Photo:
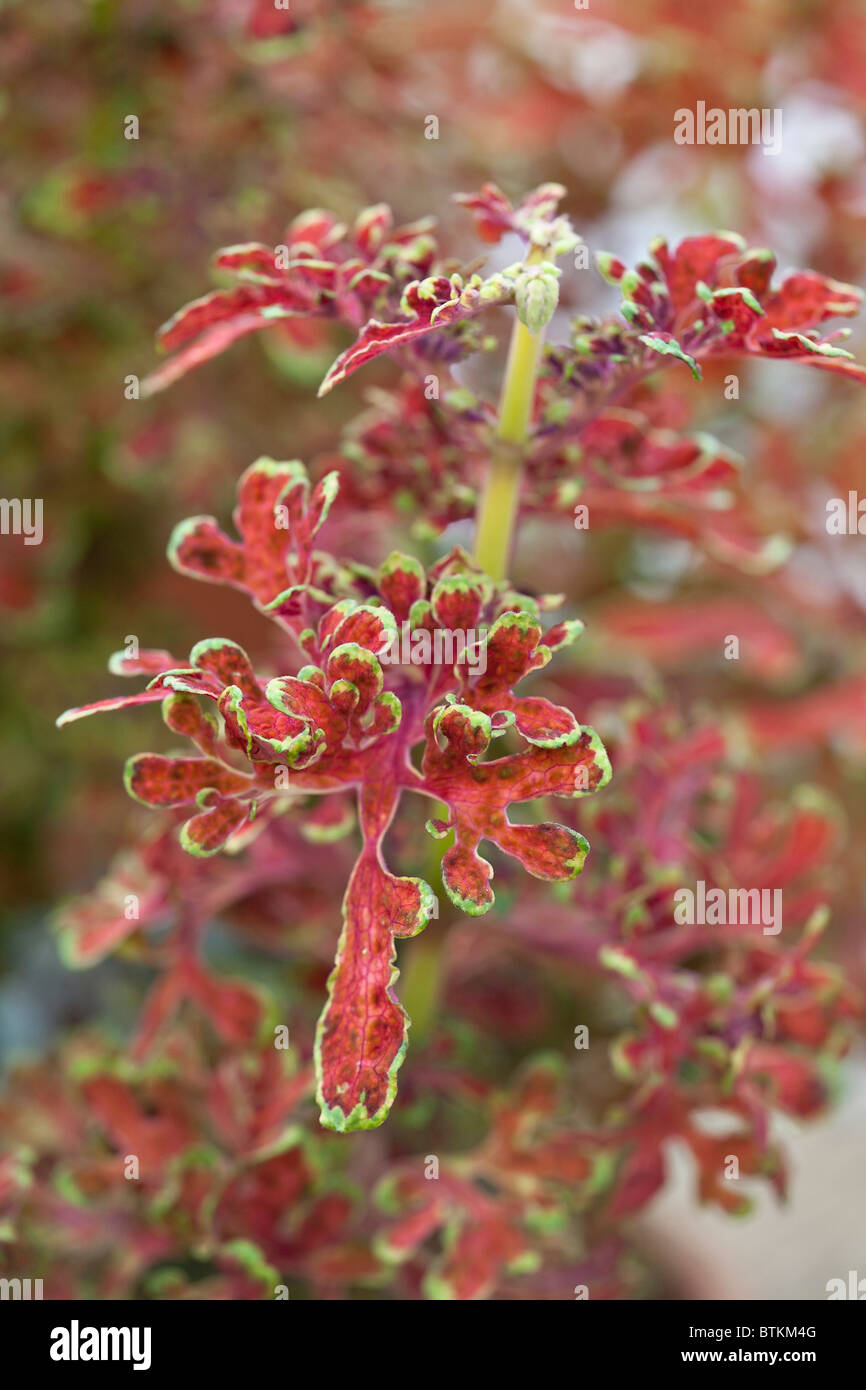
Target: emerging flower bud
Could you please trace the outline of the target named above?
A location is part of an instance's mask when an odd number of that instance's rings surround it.
[[[533,335],[539,333],[550,321],[557,307],[559,295],[558,279],[562,271],[550,262],[544,262],[538,265],[521,266],[515,285],[515,303],[519,319]]]

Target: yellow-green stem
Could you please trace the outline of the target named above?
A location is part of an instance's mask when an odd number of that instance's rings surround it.
[[[500,399],[497,432],[498,447],[494,450],[477,517],[475,559],[479,566],[495,580],[503,580],[507,574],[522,475],[524,446],[527,440],[544,335],[543,330],[533,335],[521,321],[515,319]],[[531,251],[526,263],[535,263],[544,258],[540,251]]]
[[[400,966],[402,977],[400,996],[412,1023],[412,1039],[415,1044],[428,1038],[435,1023],[441,991],[443,964],[443,934],[447,929],[452,906],[443,891],[440,897],[440,906],[445,906],[445,920],[431,922],[420,936],[410,941],[400,952]],[[441,861],[446,851],[453,842],[454,836],[452,830],[442,840],[434,840],[428,843],[424,876],[439,897],[439,887],[442,878]],[[445,803],[436,803],[434,816],[447,820],[451,810]]]
[[[497,429],[497,442],[477,517],[475,560],[495,581],[506,578],[521,479],[524,448],[528,435],[544,332],[532,334],[520,320],[515,319],[501,393]],[[443,958],[441,930],[421,936],[401,952],[402,999],[412,1022],[414,1043],[426,1039],[434,1025],[440,996]],[[454,836],[450,835],[431,848],[428,878],[435,883],[441,878],[441,858]],[[527,263],[534,264],[544,259],[543,251],[535,249],[527,256]],[[441,813],[447,817],[448,807],[440,807]]]
[[[416,1046],[430,1037],[438,1012],[443,960],[442,943],[436,923],[431,923],[424,933],[401,949],[400,954],[402,980],[399,994],[411,1021],[411,1042]]]

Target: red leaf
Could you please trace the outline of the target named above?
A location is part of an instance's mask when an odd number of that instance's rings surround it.
[[[488,306],[510,302],[514,288],[505,282],[483,281],[475,274],[465,284],[460,274],[449,277],[440,276],[410,284],[406,289],[401,307],[407,316],[407,322],[381,322],[375,319],[369,320],[354,343],[339,356],[329,370],[320,386],[318,395],[322,396],[365,364],[386,352],[409,344],[435,330],[452,326],[472,318]]]
[[[329,999],[317,1029],[316,1054],[322,1125],[340,1131],[371,1128],[383,1123],[396,1092],[396,1075],[407,1047],[409,1019],[392,990],[396,978],[394,936],[414,936],[426,925],[434,902],[432,891],[419,879],[393,877],[382,864],[380,845],[396,805],[396,793],[383,786],[376,790],[368,789],[363,799],[361,821],[366,843],[351,877],[344,901],[344,921],[335,966],[328,983]]]
[[[56,726],[59,728],[95,713],[112,711],[155,702],[164,698],[165,691],[158,689],[149,689],[133,695],[111,697],[86,705],[65,711],[56,721]]]
[[[228,795],[250,790],[250,778],[232,771],[222,763],[210,758],[175,758],[146,753],[136,755],[127,762],[124,782],[131,796],[147,805],[165,807],[188,804],[195,801],[199,793],[208,788]]]

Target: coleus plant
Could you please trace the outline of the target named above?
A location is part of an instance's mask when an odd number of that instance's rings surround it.
[[[161,700],[167,726],[190,737],[199,752],[190,758],[140,754],[127,765],[126,786],[132,795],[149,806],[191,808],[179,834],[185,850],[207,856],[261,828],[289,795],[356,792],[363,847],[345,893],[343,930],[317,1044],[322,1122],[339,1130],[380,1124],[396,1090],[396,1072],[406,1048],[407,1017],[394,996],[394,936],[413,936],[425,926],[435,905],[433,889],[421,879],[396,877],[385,866],[381,845],[405,791],[420,793],[435,802],[430,834],[454,839],[441,858],[442,884],[455,905],[474,915],[492,906],[491,867],[477,850],[488,839],[541,879],[564,880],[580,872],[588,847],[580,833],[556,824],[512,825],[508,806],[548,796],[583,796],[606,784],[611,770],[599,739],[566,709],[512,689],[578,633],[577,624],[561,623],[543,632],[538,603],[492,583],[460,550],[449,553],[426,574],[413,558],[394,553],[375,576],[348,575],[311,548],[334,490],[330,475],[311,492],[302,466],[260,459],[241,479],[236,517],[241,543],[221,534],[209,517],[181,525],[171,542],[172,561],[186,573],[238,585],[279,622],[308,661],[296,674],[259,681],[244,650],[224,638],[199,642],[185,667],[161,651],[114,663],[123,673],[157,672],[143,693],[74,711],[73,715]],[[420,659],[407,666],[383,663],[405,623],[411,651],[441,633],[479,633],[477,644],[451,663]],[[520,750],[482,759],[511,730]],[[288,527],[275,529],[275,508],[287,509]],[[421,770],[412,765],[411,752],[423,746]]]
[[[61,935],[72,963],[92,962],[125,942],[159,967],[131,1059],[95,1038],[70,1037],[62,1055],[16,1073],[2,1115],[10,1157],[0,1176],[0,1211],[18,1232],[11,1259],[52,1248],[55,1281],[82,1277],[73,1257],[87,1231],[87,1271],[101,1297],[146,1289],[148,1296],[271,1298],[284,1279],[320,1298],[359,1288],[404,1297],[571,1297],[574,1285],[589,1282],[592,1298],[633,1296],[643,1285],[622,1224],[650,1201],[664,1183],[667,1145],[678,1140],[694,1157],[701,1200],[741,1213],[749,1200],[720,1175],[732,1146],[744,1175],[763,1176],[783,1195],[786,1165],[768,1125],[772,1110],[808,1119],[827,1103],[828,1062],[840,1053],[857,1001],[841,970],[812,960],[822,924],[820,875],[839,829],[831,807],[813,794],[770,805],[758,778],[726,769],[724,740],[714,722],[690,725],[672,713],[623,709],[614,742],[618,775],[605,794],[581,804],[594,815],[597,869],[573,903],[533,890],[533,879],[514,873],[510,907],[481,934],[472,918],[451,926],[446,1020],[408,1070],[401,1106],[375,1144],[356,1146],[304,1122],[312,1078],[306,1062],[322,972],[292,992],[294,1052],[279,1052],[251,1014],[249,986],[222,984],[195,959],[204,929],[216,915],[263,949],[290,948],[295,981],[305,958],[319,964],[329,946],[330,894],[311,900],[308,886],[349,868],[348,840],[319,843],[302,798],[240,854],[208,860],[184,854],[170,825],[118,861],[97,896],[67,907]],[[723,951],[703,928],[673,925],[672,887],[687,876],[784,885],[787,937],[757,938],[747,926],[726,932]],[[515,1071],[501,1056],[491,1071],[482,1056],[494,1040],[538,1044],[538,1016],[561,1018],[557,994],[611,1045],[587,1051],[571,1079],[562,1053],[534,1055]],[[142,1156],[140,1183],[116,1182],[117,1153]],[[726,1113],[731,1132],[707,1135],[700,1114],[707,1105]],[[419,1139],[442,1163],[434,1183],[416,1151]],[[111,1233],[124,1231],[122,1268],[112,1259]],[[139,920],[124,913],[129,893],[140,895]],[[182,986],[195,1007],[174,1017]],[[612,989],[628,1007],[610,1011]]]
[[[726,233],[655,244],[634,271],[609,254],[597,257],[600,271],[623,295],[620,315],[598,323],[579,317],[567,342],[544,348],[545,331],[557,312],[562,259],[581,241],[559,209],[563,188],[543,184],[515,207],[491,184],[463,201],[486,243],[510,235],[523,243],[524,259],[488,275],[439,257],[430,221],[397,229],[384,205],[364,210],[350,230],[325,211],[302,214],[277,248],[248,243],[218,252],[215,265],[238,282],[185,306],[160,332],[162,347],[175,354],[145,384],[150,395],[247,335],[299,317],[334,321],[356,335],[324,377],[323,394],[384,353],[398,360],[420,439],[436,434],[442,525],[477,507],[474,556],[454,546],[429,565],[396,551],[374,569],[316,548],[344,476],[352,493],[352,452],[313,485],[302,463],[259,459],[240,478],[233,538],[211,517],[196,517],[174,530],[169,559],[181,573],[241,589],[284,633],[287,673],[258,675],[244,649],[225,637],[199,641],[185,663],[160,650],[113,658],[114,674],[152,677],[145,690],[69,711],[61,723],[95,712],[160,701],[167,726],[193,742],[192,756],[137,755],[127,764],[126,788],[145,805],[181,812],[180,843],[194,857],[246,850],[288,806],[324,797],[339,807],[310,813],[323,827],[345,824],[346,795],[355,796],[362,843],[343,898],[343,927],[313,1050],[322,1124],[338,1132],[379,1126],[393,1102],[410,1020],[395,994],[395,939],[416,936],[436,914],[438,877],[455,909],[479,917],[493,906],[493,867],[478,850],[484,840],[538,879],[563,883],[580,873],[589,847],[579,828],[553,821],[522,823],[508,815],[511,805],[585,797],[606,787],[612,769],[600,737],[567,709],[520,686],[581,632],[575,618],[544,625],[558,597],[520,594],[507,577],[520,508],[571,505],[585,483],[605,516],[705,533],[707,513],[730,508],[731,462],[710,442],[659,436],[639,407],[645,386],[664,367],[685,367],[698,380],[704,364],[737,357],[794,360],[863,381],[865,372],[823,327],[827,320],[857,312],[859,292],[814,273],[793,273],[773,288],[774,257]],[[498,409],[455,388],[430,402],[418,390],[491,343],[482,315],[512,306],[516,312]],[[387,866],[384,841],[403,813],[406,792],[429,801],[430,868],[425,877],[396,875]],[[423,484],[375,422],[363,440],[367,485],[421,491]],[[635,956],[612,954],[603,962],[645,998],[645,975]],[[709,994],[701,1005],[678,1001],[702,1026],[718,1002]],[[670,1002],[650,998],[660,1029],[676,1016]],[[201,999],[208,994],[188,960],[184,987]],[[650,494],[664,504],[655,514],[634,504]],[[624,1069],[641,1068],[639,1052],[622,1054]]]

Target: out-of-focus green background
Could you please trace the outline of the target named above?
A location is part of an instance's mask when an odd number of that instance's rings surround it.
[[[335,445],[340,428],[391,369],[381,365],[319,404],[314,387],[344,340],[339,334],[261,334],[149,402],[124,399],[124,379],[154,366],[153,330],[179,306],[215,284],[207,263],[216,246],[241,240],[281,241],[287,220],[308,206],[327,206],[350,219],[367,203],[390,201],[400,222],[436,212],[443,242],[467,260],[477,253],[468,219],[448,198],[490,179],[514,196],[547,179],[567,185],[566,208],[589,243],[633,260],[652,237],[732,227],[778,251],[782,266],[806,265],[858,284],[866,278],[866,9],[859,0],[738,0],[708,9],[683,0],[591,0],[586,10],[560,0],[380,0],[293,0],[289,14],[250,0],[56,0],[49,6],[0,1],[0,471],[2,496],[43,498],[45,535],[39,547],[0,536],[2,798],[0,802],[0,1047],[37,1047],[54,1028],[88,1015],[96,995],[93,981],[58,972],[45,914],[64,895],[88,887],[145,814],[123,796],[122,759],[160,734],[119,717],[56,733],[52,721],[63,708],[118,689],[104,662],[128,637],[182,653],[201,634],[220,631],[267,651],[267,627],[237,596],[179,579],[162,558],[172,524],[192,512],[229,513],[237,474],[260,453],[310,459]],[[784,368],[753,372],[737,412],[695,397],[683,424],[709,427],[748,456],[750,485],[767,489],[768,505],[797,507],[804,623],[814,679],[856,671],[866,602],[866,565],[855,537],[827,567],[818,538],[824,495],[863,482],[866,408],[857,388]],[[569,535],[536,523],[527,531],[519,564],[588,609],[615,594],[664,597],[695,577],[676,542],[594,541],[580,566]],[[784,109],[784,150],[773,158],[752,147],[682,148],[673,143],[674,111],[696,103]],[[830,738],[803,770],[842,798],[855,825],[863,804],[865,736],[855,714],[841,746]],[[707,659],[697,657],[672,675],[724,709],[751,692]],[[838,657],[822,649],[823,608],[842,604],[850,619],[850,646]],[[865,897],[853,838],[841,881],[849,925],[859,917]],[[718,591],[770,607],[754,580],[712,577]],[[571,309],[613,308],[611,297],[594,277],[585,303],[569,290]],[[127,116],[138,117],[139,139],[124,138]]]

